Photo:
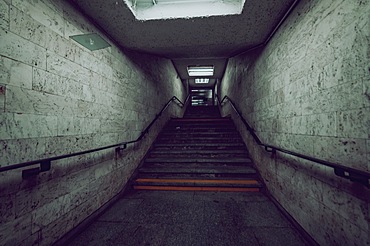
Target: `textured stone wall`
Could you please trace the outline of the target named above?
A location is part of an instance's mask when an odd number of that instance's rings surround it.
[[[370,111],[370,77],[369,73],[370,57],[370,2],[355,0],[351,1],[341,0],[302,0],[269,43],[262,49],[230,59],[221,86],[221,96],[227,95],[234,100],[246,119],[256,131],[263,142],[322,159],[367,171],[370,171]],[[320,245],[369,245],[369,219],[370,189],[335,176],[331,168],[320,167],[316,164],[279,153],[275,157],[257,146],[228,105],[223,107],[223,113],[232,115],[240,130],[255,162],[270,192]]]
[[[137,138],[166,102],[174,95],[184,100],[185,95],[183,86],[176,73],[171,61],[153,56],[124,52],[114,45],[110,39],[105,37],[113,46],[107,49],[91,52],[70,39],[70,35],[100,31],[65,1],[0,0],[0,167],[27,161],[91,149]],[[36,177],[25,180],[21,179],[21,170],[10,171],[0,174],[0,245],[49,245],[55,241],[108,201],[121,190],[151,144],[156,135],[170,115],[179,115],[183,112],[176,106],[170,106],[167,112],[140,143],[130,146],[117,157],[112,149],[53,162],[51,171],[43,173]]]

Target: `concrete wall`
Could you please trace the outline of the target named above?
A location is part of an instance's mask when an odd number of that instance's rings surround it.
[[[302,0],[269,43],[262,49],[230,59],[221,87],[221,96],[227,95],[234,100],[244,116],[264,142],[304,154],[370,172],[370,112],[370,78],[369,73],[370,55],[370,2],[355,0],[351,1],[339,0]],[[370,190],[362,186],[340,178],[334,175],[333,169],[321,167],[313,163],[279,153],[275,157],[257,146],[228,105],[223,108],[224,115],[232,114],[250,150],[252,156],[270,192],[283,206],[317,241],[321,245],[369,245],[369,218]]]
[[[114,45],[109,38],[105,37],[113,46],[107,49],[91,52],[69,39],[70,35],[100,31],[65,1],[0,0],[0,167],[27,161],[91,149],[137,138],[141,132],[155,116],[166,102],[174,95],[184,100],[185,95],[183,86],[176,73],[171,61],[153,56],[124,52]],[[183,112],[176,106],[171,106],[146,138],[138,144],[131,145],[117,157],[113,149],[52,162],[52,170],[30,179],[22,180],[20,170],[0,173],[0,245],[49,245],[55,241],[108,201],[121,190],[151,144],[156,135],[170,115],[179,115]]]

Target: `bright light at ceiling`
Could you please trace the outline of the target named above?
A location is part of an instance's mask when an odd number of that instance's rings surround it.
[[[198,84],[205,84],[209,83],[209,78],[197,78],[196,80],[195,78],[195,83]]]
[[[165,19],[180,18],[187,18],[211,16],[236,15],[241,13],[244,5],[245,0],[123,0],[133,13],[135,17],[139,20]]]
[[[212,66],[188,66],[187,68],[189,77],[190,76],[213,76],[214,74],[214,67]]]

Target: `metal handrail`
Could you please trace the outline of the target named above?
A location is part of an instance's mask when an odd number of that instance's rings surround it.
[[[0,173],[7,171],[26,167],[38,164],[40,164],[40,167],[24,170],[22,172],[22,177],[24,178],[36,175],[41,172],[44,172],[50,170],[52,161],[73,157],[103,150],[112,148],[116,148],[116,152],[122,150],[126,148],[128,144],[132,144],[138,142],[143,139],[153,125],[159,118],[162,114],[169,106],[174,101],[179,107],[183,108],[187,103],[189,99],[190,95],[188,95],[184,103],[174,95],[164,106],[163,106],[161,110],[145,129],[141,133],[139,137],[135,140],[128,141],[115,144],[98,148],[88,150],[74,153],[68,154],[47,158],[31,161],[16,164],[3,167],[0,167]]]
[[[307,160],[329,167],[333,168],[336,175],[340,177],[348,179],[354,182],[360,183],[370,189],[370,182],[369,184],[370,176],[370,172],[368,172],[349,167],[339,164],[330,162],[320,159],[298,153],[275,146],[269,144],[265,144],[261,142],[254,129],[250,126],[236,106],[232,100],[226,95],[225,95],[221,101],[217,94],[216,96],[217,100],[221,108],[224,105],[225,101],[229,102],[236,113],[239,117],[258,145],[265,147],[265,150],[269,152],[274,152],[278,151]]]

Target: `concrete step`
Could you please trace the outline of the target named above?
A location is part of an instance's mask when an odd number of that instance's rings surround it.
[[[211,147],[214,149],[227,149],[227,147],[236,148],[245,148],[245,147],[244,143],[243,143],[237,142],[239,143],[190,143],[192,144],[186,143],[155,143],[154,146],[157,147],[171,147],[173,148],[178,147],[182,147],[185,149],[194,149],[194,147],[199,147],[205,149],[203,148]]]
[[[173,132],[172,131],[180,132],[180,133],[184,131],[190,132],[195,131],[199,132],[200,131],[208,132],[212,131],[216,132],[217,131],[230,131],[237,132],[237,131],[234,125],[217,125],[219,126],[211,125],[169,125],[164,128],[164,132],[165,131]]]
[[[202,169],[216,170],[233,169],[238,170],[233,173],[238,173],[239,170],[242,175],[243,173],[244,168],[253,168],[253,167],[252,163],[224,163],[220,162],[216,163],[214,162],[202,163],[198,163],[192,162],[194,163],[176,162],[165,162],[161,163],[157,162],[159,163],[144,163],[144,165],[139,169],[144,168],[156,168],[169,169],[173,168],[186,169],[193,171],[197,169],[199,169],[204,170]]]
[[[157,139],[156,143],[160,144],[161,143],[167,143],[172,144],[170,143],[177,144],[185,143],[190,144],[209,144],[207,143],[221,144],[219,145],[226,143],[240,143],[242,144],[243,142],[241,138],[187,138],[189,139],[184,138],[180,139],[176,138],[160,138],[158,139]]]
[[[136,190],[142,190],[163,191],[199,191],[218,192],[260,192],[260,188],[255,188],[231,187],[186,187],[166,186],[140,186],[138,185],[133,187],[135,191]]]
[[[168,172],[170,173],[141,173],[137,176],[140,178],[162,179],[217,179],[230,179],[237,180],[242,179],[240,180],[251,179],[255,179],[255,173],[252,174],[248,173],[174,173]]]
[[[188,106],[187,110],[185,112],[184,116],[196,114],[211,115],[220,115],[220,112],[218,106]]]
[[[150,152],[148,156],[148,158],[171,158],[169,159],[178,158],[186,158],[207,159],[215,159],[219,158],[223,159],[228,158],[247,158],[249,157],[247,153],[246,152],[240,153],[190,153],[154,153]]]
[[[147,190],[184,190],[191,191],[189,190],[215,191],[219,191],[223,190],[234,191],[242,189],[245,191],[253,191],[258,192],[262,186],[257,180],[253,179],[236,180],[232,179],[168,179],[159,179],[141,178],[137,178],[134,183],[134,189]]]
[[[174,134],[178,133],[180,134],[195,133],[193,134],[200,133],[235,133],[237,132],[235,128],[194,128],[188,127],[190,128],[185,128],[177,127],[179,128],[174,128],[170,129],[168,128],[162,133],[160,134]]]
[[[248,155],[246,149],[213,149],[209,150],[203,149],[164,149],[156,148],[152,150],[151,149],[150,154],[159,154],[157,155],[163,154],[167,154],[171,155],[176,154],[190,154],[188,155],[195,154],[193,155],[200,154],[216,154],[214,155],[223,154],[236,154],[234,155],[240,154],[244,154]]]
[[[168,166],[166,167],[153,165],[148,167],[143,167],[138,170],[139,174],[155,174],[159,175],[160,174],[190,174],[197,175],[212,174],[217,175],[215,174],[222,175],[243,175],[253,177],[257,174],[256,170],[252,167],[248,166],[241,166],[237,167],[229,166],[221,166],[217,167],[213,166],[198,165],[194,166]]]
[[[193,179],[177,178],[173,179],[165,178],[160,179],[158,178],[138,178],[135,180],[135,184],[146,185],[166,185],[189,186],[217,186],[244,187],[248,187],[252,186],[255,187],[259,187],[262,185],[255,179],[199,179],[201,178]]]
[[[232,123],[232,122],[231,118],[221,118],[223,117],[215,118],[210,118],[205,117],[201,118],[171,118],[171,119],[170,123],[177,122],[211,122],[215,123],[220,122],[228,122]]]
[[[165,132],[160,134],[160,137],[174,137],[178,138],[191,137],[224,137],[231,138],[240,137],[239,133],[237,132],[229,131],[231,132],[217,132],[213,131],[199,132],[185,132],[174,131],[170,132]]]
[[[216,127],[229,126],[234,126],[234,123],[230,120],[209,119],[202,119],[198,120],[188,119],[186,120],[172,120],[168,122],[166,126],[212,126]]]
[[[252,160],[249,158],[235,158],[237,157],[231,158],[203,158],[205,159],[199,158],[170,158],[166,157],[168,158],[147,158],[145,159],[145,163],[210,163],[217,164],[217,165],[221,163],[223,164],[232,163],[236,163],[251,164]]]
[[[182,120],[180,119],[172,120],[167,123],[168,126],[175,125],[181,125],[185,126],[196,125],[201,125],[199,126],[206,125],[220,126],[227,125],[234,126],[234,124],[231,120],[227,119],[227,120],[222,119],[218,119],[214,118],[216,119],[195,119],[197,120],[191,119]]]
[[[241,137],[237,134],[224,134],[215,133],[211,134],[206,134],[202,136],[201,134],[182,134],[162,135],[162,134],[157,138],[163,140],[170,139],[189,140],[197,140],[201,139],[214,140],[219,140],[226,139],[224,140],[233,139],[240,139],[241,141]]]
[[[167,152],[176,151],[218,151],[216,150],[225,151],[234,151],[232,150],[239,151],[246,151],[246,147],[244,145],[236,146],[193,146],[185,145],[187,146],[175,145],[171,144],[168,146],[154,146],[152,149],[152,151],[169,151]]]

